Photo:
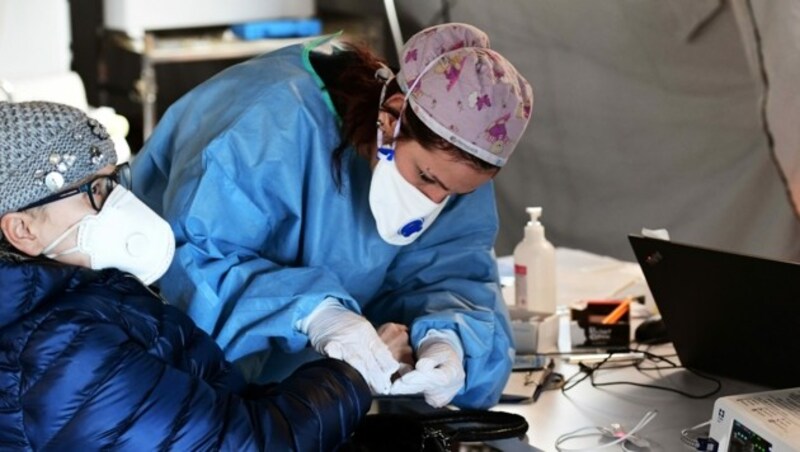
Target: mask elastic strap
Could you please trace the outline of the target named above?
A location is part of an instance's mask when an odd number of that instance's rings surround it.
[[[405,94],[403,102],[393,133],[393,139],[396,139],[399,134],[401,119],[408,104],[409,97],[421,80],[423,75],[433,68],[433,66],[447,54],[447,52],[435,58],[427,64],[417,76]]]
[[[382,63],[381,66],[375,73],[375,77],[383,82],[379,99],[378,112],[380,113],[384,103],[388,84],[396,77],[391,70]],[[393,160],[393,144],[390,148],[383,145],[383,136],[382,123],[378,119],[376,126],[377,131],[376,136],[378,152],[378,157],[379,159],[381,154],[386,155],[388,160]]]
[[[73,253],[78,251],[80,249],[77,245],[70,249],[63,251],[59,253],[47,254],[51,251],[67,238],[66,237],[82,223],[83,219],[82,219],[77,222],[68,228],[40,253],[42,255],[50,259],[53,259],[57,257]]]
[[[408,99],[412,91],[417,85],[421,79],[421,76],[429,70],[443,56],[440,56],[429,62],[415,80],[404,97],[403,104],[400,111],[393,130],[391,145],[387,146],[383,145],[383,133],[380,121],[378,121],[377,128],[377,144],[378,152],[376,157],[380,159],[382,155],[389,161],[394,160],[394,146],[400,131],[403,113],[408,103]],[[382,108],[388,83],[395,77],[387,66],[382,66],[375,74],[376,78],[384,80],[379,101],[379,111]],[[386,79],[387,73],[392,75]]]
[[[419,73],[406,92],[403,100],[403,104],[399,113],[393,132],[392,139],[393,144],[399,135],[403,115],[408,103],[408,101],[413,91],[420,82],[423,76],[434,67],[434,65],[444,58],[450,52],[446,52],[431,60]],[[395,76],[387,66],[383,65],[376,72],[375,76],[379,79],[384,80],[384,84],[382,88],[379,103],[379,112],[383,104],[385,97],[386,88],[388,84]],[[377,140],[379,152],[383,145],[383,133],[379,123],[377,129]],[[389,159],[390,161],[393,156],[393,148]]]

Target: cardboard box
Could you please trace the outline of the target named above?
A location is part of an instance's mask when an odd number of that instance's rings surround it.
[[[547,316],[534,316],[526,320],[513,320],[511,324],[516,353],[521,354],[551,353],[558,351],[558,342],[559,320],[558,315],[555,314]]]

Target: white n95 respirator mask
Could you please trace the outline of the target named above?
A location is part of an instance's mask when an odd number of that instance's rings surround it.
[[[372,175],[369,196],[370,207],[377,226],[377,230],[382,239],[389,244],[401,246],[410,244],[420,236],[436,219],[446,204],[449,196],[439,203],[435,203],[402,176],[395,165],[395,144],[399,135],[402,115],[402,111],[395,123],[391,144],[384,146],[382,124],[378,119],[376,140],[378,161]],[[388,67],[383,66],[375,73],[376,77],[383,82],[379,100],[379,111],[382,110],[388,84],[395,76]]]
[[[96,214],[86,216],[70,227],[43,250],[42,254],[51,259],[71,253],[80,252],[89,256],[91,269],[114,268],[131,273],[148,285],[154,282],[166,272],[173,258],[175,247],[175,239],[169,224],[121,185],[117,185],[110,193],[101,210]],[[77,228],[76,246],[60,253],[48,254]]]
[[[420,236],[436,219],[446,204],[449,196],[439,203],[435,203],[404,178],[395,165],[394,156],[394,149],[382,146],[378,151],[378,162],[373,173],[370,188],[369,197],[370,207],[376,222],[378,232],[382,239],[390,244],[400,246],[410,244]]]

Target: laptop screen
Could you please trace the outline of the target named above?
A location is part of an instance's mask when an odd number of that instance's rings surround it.
[[[628,237],[682,364],[687,367],[749,382],[779,388],[800,386],[800,264],[778,261],[638,236]]]

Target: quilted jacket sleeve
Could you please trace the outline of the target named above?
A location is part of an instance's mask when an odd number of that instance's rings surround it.
[[[38,327],[28,339],[28,345],[22,350],[20,361],[29,367],[21,391],[26,433],[32,447],[38,450],[227,450],[332,450],[349,435],[367,411],[371,401],[368,387],[359,374],[344,362],[327,359],[306,364],[281,383],[262,391],[257,399],[246,400],[217,381],[211,382],[201,377],[203,370],[183,369],[147,350],[116,324],[91,321],[82,322],[73,316],[68,322],[55,316]],[[208,346],[221,356],[221,352],[205,334],[200,340],[209,340]]]

